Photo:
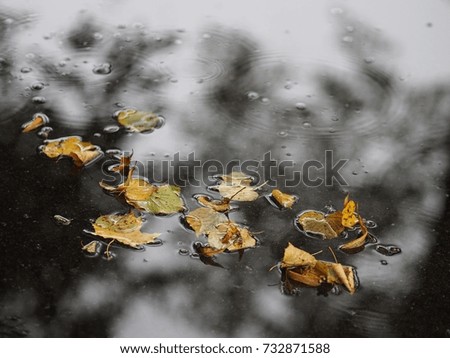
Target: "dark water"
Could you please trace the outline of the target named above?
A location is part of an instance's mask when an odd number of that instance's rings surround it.
[[[449,337],[450,323],[447,305],[449,297],[450,174],[448,170],[450,141],[450,80],[448,41],[450,5],[442,1],[363,4],[356,2],[311,4],[307,1],[226,3],[216,2],[129,2],[118,5],[108,2],[89,2],[89,6],[42,2],[34,7],[6,1],[0,8],[0,128],[2,195],[0,226],[0,337]],[[43,139],[34,133],[22,134],[20,126],[39,111],[50,117],[49,139],[77,134],[106,150],[117,149],[134,152],[133,159],[143,163],[140,173],[160,182],[174,181],[179,163],[166,172],[162,163],[194,153],[197,161],[215,160],[224,165],[232,160],[262,160],[267,152],[274,161],[292,161],[284,176],[274,171],[269,179],[259,167],[260,181],[272,179],[262,194],[276,186],[300,197],[293,210],[279,211],[263,197],[252,203],[241,203],[229,217],[256,232],[261,245],[245,252],[240,261],[238,254],[224,254],[216,259],[224,268],[206,265],[193,255],[193,242],[204,240],[182,226],[179,215],[165,217],[146,216],[145,232],[161,232],[162,245],[139,251],[113,245],[113,260],[87,256],[80,248],[93,238],[84,232],[96,216],[129,210],[124,203],[104,193],[98,185],[111,158],[107,155],[87,168],[78,169],[68,160],[52,161],[36,151]],[[307,237],[294,226],[294,217],[304,209],[322,210],[327,204],[339,208],[347,192],[358,202],[361,215],[377,224],[369,231],[378,239],[355,256],[336,251],[339,262],[356,267],[361,285],[353,296],[339,289],[324,293],[305,287],[294,297],[280,291],[280,272],[268,270],[280,260],[288,241],[311,252],[324,249],[321,259],[333,260],[325,242]],[[349,159],[341,173],[348,185],[309,185],[303,182],[292,187],[284,180],[309,160],[325,162],[325,151],[332,151],[334,160]],[[156,112],[165,118],[165,126],[149,134],[131,134],[117,127],[111,115],[123,106]],[[198,207],[192,195],[206,192],[213,166],[194,169],[192,159],[180,177],[189,181],[181,190],[189,210]],[[53,219],[56,214],[71,219],[70,225],[61,225]],[[315,179],[324,179],[324,170],[312,171]]]

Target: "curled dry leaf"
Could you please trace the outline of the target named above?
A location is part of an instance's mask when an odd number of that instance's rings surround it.
[[[340,246],[340,249],[345,251],[348,250],[355,250],[365,245],[366,239],[368,235],[368,231],[366,226],[364,223],[363,219],[359,216],[359,221],[361,229],[361,233],[357,238],[346,243]]]
[[[22,132],[27,133],[25,132],[30,132],[44,125],[49,123],[49,119],[45,114],[41,113],[36,113],[35,115],[34,113],[32,120],[27,122],[22,125]]]
[[[72,158],[76,166],[81,167],[87,165],[92,162],[103,154],[100,148],[89,142],[83,142],[81,138],[77,136],[72,136],[51,140],[47,140],[41,148],[41,151],[50,158],[58,158],[65,156]]]
[[[92,255],[97,253],[100,244],[98,241],[94,240],[89,243],[83,246],[82,245],[82,250],[87,252],[88,253]]]
[[[296,196],[284,193],[277,189],[274,189],[271,194],[271,195],[274,200],[280,207],[285,208],[290,208],[294,205],[297,200]]]
[[[226,198],[224,198],[220,200],[211,198],[207,195],[199,194],[194,196],[194,197],[200,205],[210,208],[218,212],[226,212],[230,210],[230,199]]]
[[[290,243],[285,251],[283,259],[279,266],[286,271],[286,277],[291,280],[312,287],[317,287],[325,283],[343,285],[352,294],[356,291],[356,285],[355,272],[352,267],[343,265],[339,263],[335,263],[317,260],[311,255],[305,251],[297,248]]]
[[[123,194],[127,203],[138,209],[146,211],[155,214],[166,215],[184,211],[184,203],[181,194],[181,190],[179,187],[171,185],[154,185],[150,183],[145,179],[132,177],[133,171],[133,167],[129,173],[126,181],[118,186],[112,186],[100,181],[100,186],[107,191],[119,195]]]
[[[112,239],[130,247],[137,248],[141,247],[142,245],[152,243],[161,234],[157,233],[150,234],[148,233],[142,233],[140,230],[143,224],[141,217],[137,217],[131,212],[124,215],[113,214],[100,216],[92,225],[94,229],[94,235],[96,235],[106,239]]]
[[[160,128],[163,124],[163,118],[153,113],[149,112],[138,111],[134,109],[122,109],[124,110],[117,111],[114,116],[120,124],[129,130],[135,132],[150,132],[157,128]]]

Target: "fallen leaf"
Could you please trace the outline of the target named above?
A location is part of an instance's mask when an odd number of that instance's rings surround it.
[[[43,146],[41,147],[41,151],[50,158],[58,158],[65,156],[72,158],[75,165],[79,167],[88,165],[103,154],[100,148],[88,142],[83,142],[79,136],[75,136],[68,137],[45,141]]]
[[[221,213],[216,212],[214,209],[208,208],[198,208],[186,215],[185,219],[188,224],[195,232],[198,236],[202,234],[207,235],[213,230],[216,230],[217,225],[223,223],[228,222],[227,216]]]
[[[83,246],[82,249],[84,251],[85,251],[90,254],[96,254],[99,246],[100,244],[98,241],[94,240],[89,243]]]
[[[291,208],[295,203],[297,201],[297,197],[293,195],[287,194],[284,193],[277,189],[274,189],[271,194],[273,198],[278,205],[283,208]]]
[[[226,212],[230,210],[230,199],[226,198],[220,199],[222,200],[214,199],[212,198],[207,195],[201,194],[196,194],[198,195],[194,195],[194,197],[200,205],[210,208],[218,212]]]
[[[363,219],[359,216],[359,221],[361,229],[361,234],[357,238],[342,245],[340,247],[341,250],[354,250],[360,248],[365,244],[367,236],[368,236],[368,231],[366,226],[364,223]]]
[[[298,216],[297,221],[305,232],[321,235],[325,239],[333,239],[339,235],[333,229],[326,219],[325,214],[319,211],[312,210],[308,210],[303,212]]]
[[[330,226],[332,230],[336,233],[336,236],[340,235],[345,229],[345,228],[342,223],[342,212],[338,211],[336,211],[327,215],[326,215],[325,219]]]
[[[117,111],[114,115],[118,122],[129,130],[135,132],[150,132],[157,128],[160,128],[163,124],[163,119],[159,116],[153,113],[149,112],[138,111],[134,109],[122,109],[124,110]]]
[[[126,156],[125,151],[119,158],[120,161],[119,164],[114,165],[109,168],[110,171],[122,173],[122,175],[127,176],[129,172],[130,168],[131,160],[133,153],[134,152],[132,152],[127,155]]]
[[[237,201],[253,201],[257,199],[259,195],[256,191],[260,187],[250,187],[245,185],[237,184],[229,185],[224,182],[219,185],[213,186],[209,188],[218,191],[222,197],[232,200]]]
[[[244,173],[240,172],[232,172],[231,174],[227,174],[216,176],[224,182],[228,184],[235,185],[242,185],[249,186],[253,183],[254,178]]]
[[[152,243],[161,234],[157,233],[150,234],[148,233],[142,233],[140,230],[143,224],[141,217],[137,217],[131,212],[124,215],[113,214],[100,216],[93,224],[94,232],[93,234],[106,239],[113,239],[125,245],[135,248],[139,248],[145,244]]]
[[[294,267],[302,266],[303,267],[314,267],[317,261],[314,256],[310,254],[305,251],[300,249],[289,243],[287,248],[285,248],[284,255],[280,265],[281,268]]]
[[[26,133],[34,130],[44,125],[49,123],[49,119],[45,114],[41,113],[37,113],[33,115],[32,120],[27,122],[22,125],[22,132]]]
[[[131,168],[125,182],[116,186],[112,186],[101,181],[100,186],[107,191],[117,195],[123,194],[127,203],[138,209],[146,211],[155,214],[159,214],[166,215],[181,212],[185,209],[183,200],[181,196],[181,190],[179,187],[167,184],[163,185],[154,185],[150,183],[145,179],[141,178],[133,178],[132,175],[135,168]]]
[[[284,256],[279,267],[286,270],[286,275],[288,279],[313,287],[317,287],[325,283],[343,285],[352,294],[356,291],[356,285],[355,272],[352,267],[343,265],[339,263],[335,263],[317,260],[311,255],[305,251],[297,248],[290,243],[285,250]]]
[[[344,207],[342,211],[342,225],[347,228],[352,228],[358,223],[358,219],[356,213],[357,206],[355,202],[352,200],[348,200],[348,196],[347,196],[344,202]]]

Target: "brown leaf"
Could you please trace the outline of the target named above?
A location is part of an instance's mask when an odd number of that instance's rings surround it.
[[[211,187],[211,189],[219,191],[220,195],[225,198],[230,200],[239,201],[253,201],[257,199],[259,195],[256,191],[260,187],[250,187],[245,185],[237,184],[230,185],[223,182],[219,185]]]
[[[198,236],[202,234],[208,235],[211,231],[215,230],[218,225],[222,223],[228,222],[227,216],[214,210],[210,208],[198,208],[186,215],[186,221],[189,225],[195,232]]]
[[[289,243],[287,248],[285,248],[284,255],[280,265],[281,268],[302,266],[303,267],[314,267],[316,261],[315,257],[305,251],[300,249]]]
[[[198,203],[204,206],[212,209],[218,212],[226,212],[230,210],[230,199],[226,198],[224,198],[221,200],[213,199],[206,195],[199,194],[194,196]]]
[[[325,215],[321,212],[312,210],[302,212],[298,217],[297,220],[305,232],[321,235],[324,239],[332,239],[338,236],[326,219]]]
[[[336,236],[340,235],[345,229],[345,228],[342,224],[342,212],[338,211],[336,211],[327,215],[326,215],[325,219],[331,228],[336,234]]]
[[[138,248],[142,245],[154,242],[154,240],[161,234],[157,233],[151,234],[141,232],[140,230],[143,224],[141,217],[135,217],[133,213],[129,213],[124,215],[113,214],[100,216],[92,225],[94,229],[94,233],[92,234],[108,239],[113,239],[123,244],[134,248]]]
[[[280,207],[286,208],[290,208],[294,205],[297,200],[297,197],[293,195],[287,194],[284,193],[277,189],[274,189],[271,194],[273,198]]]
[[[251,185],[253,181],[253,177],[241,172],[233,172],[230,174],[226,174],[218,176],[217,177],[227,184],[232,185],[240,185],[249,186]]]
[[[99,246],[100,245],[98,241],[94,240],[89,243],[83,246],[82,249],[84,251],[85,251],[90,254],[96,254]]]
[[[32,120],[23,124],[22,127],[22,132],[26,133],[34,130],[48,123],[49,123],[49,119],[45,114],[41,113],[36,113],[35,115],[34,113]]]
[[[362,218],[359,215],[359,221],[361,229],[361,234],[357,238],[342,245],[340,247],[341,250],[353,250],[357,249],[361,247],[365,244],[368,233],[367,227],[365,225]]]

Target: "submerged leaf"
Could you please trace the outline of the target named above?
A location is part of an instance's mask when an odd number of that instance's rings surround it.
[[[62,156],[66,156],[72,158],[76,166],[81,167],[89,164],[102,155],[102,151],[99,147],[94,145],[89,142],[83,142],[79,136],[72,136],[70,137],[61,138],[54,140],[48,140],[43,143],[45,143],[42,147],[42,152],[50,158],[58,158]]]
[[[45,114],[41,113],[36,113],[35,115],[34,113],[32,120],[23,124],[22,127],[22,132],[27,133],[25,132],[30,132],[48,123],[49,123],[49,119]]]
[[[122,109],[124,110],[117,111],[114,116],[121,125],[132,131],[137,132],[148,132],[153,130],[162,126],[163,122],[162,118],[154,113],[148,112],[138,111],[134,109]]]
[[[94,234],[103,238],[115,240],[123,244],[134,248],[138,248],[142,245],[153,242],[161,234],[157,233],[152,234],[144,233],[140,231],[143,223],[141,218],[136,216],[131,212],[125,215],[119,215],[115,214],[99,216],[93,224]]]
[[[280,207],[285,208],[290,208],[294,205],[297,200],[296,196],[284,193],[277,189],[274,189],[271,194],[273,198]]]

